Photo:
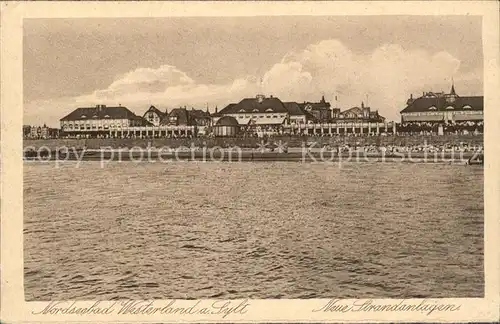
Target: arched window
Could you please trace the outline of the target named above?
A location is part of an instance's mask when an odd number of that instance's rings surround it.
[[[253,112],[258,112],[260,110],[256,109],[253,109]]]
[[[86,115],[82,115],[81,118],[86,118]]]
[[[452,106],[448,106],[447,105],[446,110],[452,110],[455,108]]]
[[[469,109],[473,108],[469,105],[465,105],[464,107],[463,105],[463,109]]]
[[[267,111],[265,112],[273,112],[273,109],[269,108],[265,110]]]
[[[431,110],[436,110],[438,109],[434,106],[432,106],[427,109]]]
[[[239,112],[245,112],[245,110],[244,109],[240,109]]]

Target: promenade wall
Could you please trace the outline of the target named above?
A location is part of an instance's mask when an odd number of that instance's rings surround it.
[[[225,147],[237,146],[243,148],[258,147],[263,139],[257,138],[195,138],[191,139],[185,138],[127,139],[120,139],[106,138],[100,139],[96,138],[94,139],[25,139],[23,145],[26,150],[29,146],[35,149],[42,147],[53,149],[64,147],[80,149],[84,147],[88,149],[97,149],[106,147],[117,148],[129,148],[136,147],[147,148],[149,144],[152,147],[165,147],[176,148],[182,146],[191,147],[191,145],[197,146],[216,147],[214,146]],[[302,137],[278,136],[263,140],[276,143],[280,141],[287,143],[289,147],[300,147],[305,143],[317,143],[316,146],[320,147],[326,144],[333,145],[338,145],[347,144],[360,146],[373,144],[379,146],[398,145],[396,146],[419,145],[426,143],[430,145],[438,145],[466,143],[470,145],[483,145],[483,135],[445,135],[443,136],[374,136],[352,137],[322,137],[304,136]]]

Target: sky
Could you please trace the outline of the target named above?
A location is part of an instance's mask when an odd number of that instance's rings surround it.
[[[152,105],[162,110],[183,106],[214,110],[260,93],[277,97],[284,101],[317,101],[323,96],[335,107],[346,109],[363,103],[391,120],[400,120],[399,112],[410,95],[419,96],[425,91],[449,91],[453,80],[458,95],[483,95],[483,59],[480,16],[256,16],[252,17],[212,17],[25,19],[23,44],[24,76],[24,124],[44,124],[58,127],[60,119],[78,107],[122,104],[140,116]]]

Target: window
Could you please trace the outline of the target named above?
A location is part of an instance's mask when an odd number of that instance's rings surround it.
[[[455,108],[453,106],[449,106],[445,108],[447,109],[445,110],[451,110]]]
[[[111,117],[108,115],[103,116],[106,118],[107,118]]]
[[[273,109],[269,108],[265,110],[267,111],[265,112],[273,112]]]
[[[97,115],[93,115],[93,118],[97,118],[98,116]]]
[[[81,118],[86,118],[86,115],[81,115]]]
[[[240,109],[239,112],[243,112],[244,114],[245,110],[244,109]]]
[[[432,106],[427,109],[431,110],[436,110],[438,109],[434,106]]]
[[[465,109],[470,109],[473,108],[469,105],[466,105],[462,108]]]

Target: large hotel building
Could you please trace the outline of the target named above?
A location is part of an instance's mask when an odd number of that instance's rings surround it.
[[[483,96],[458,96],[455,91],[453,84],[449,94],[428,92],[417,98],[410,97],[407,102],[407,106],[401,111],[401,119],[402,123],[409,122],[441,122],[448,123],[468,121],[481,121],[484,119],[483,114]]]

